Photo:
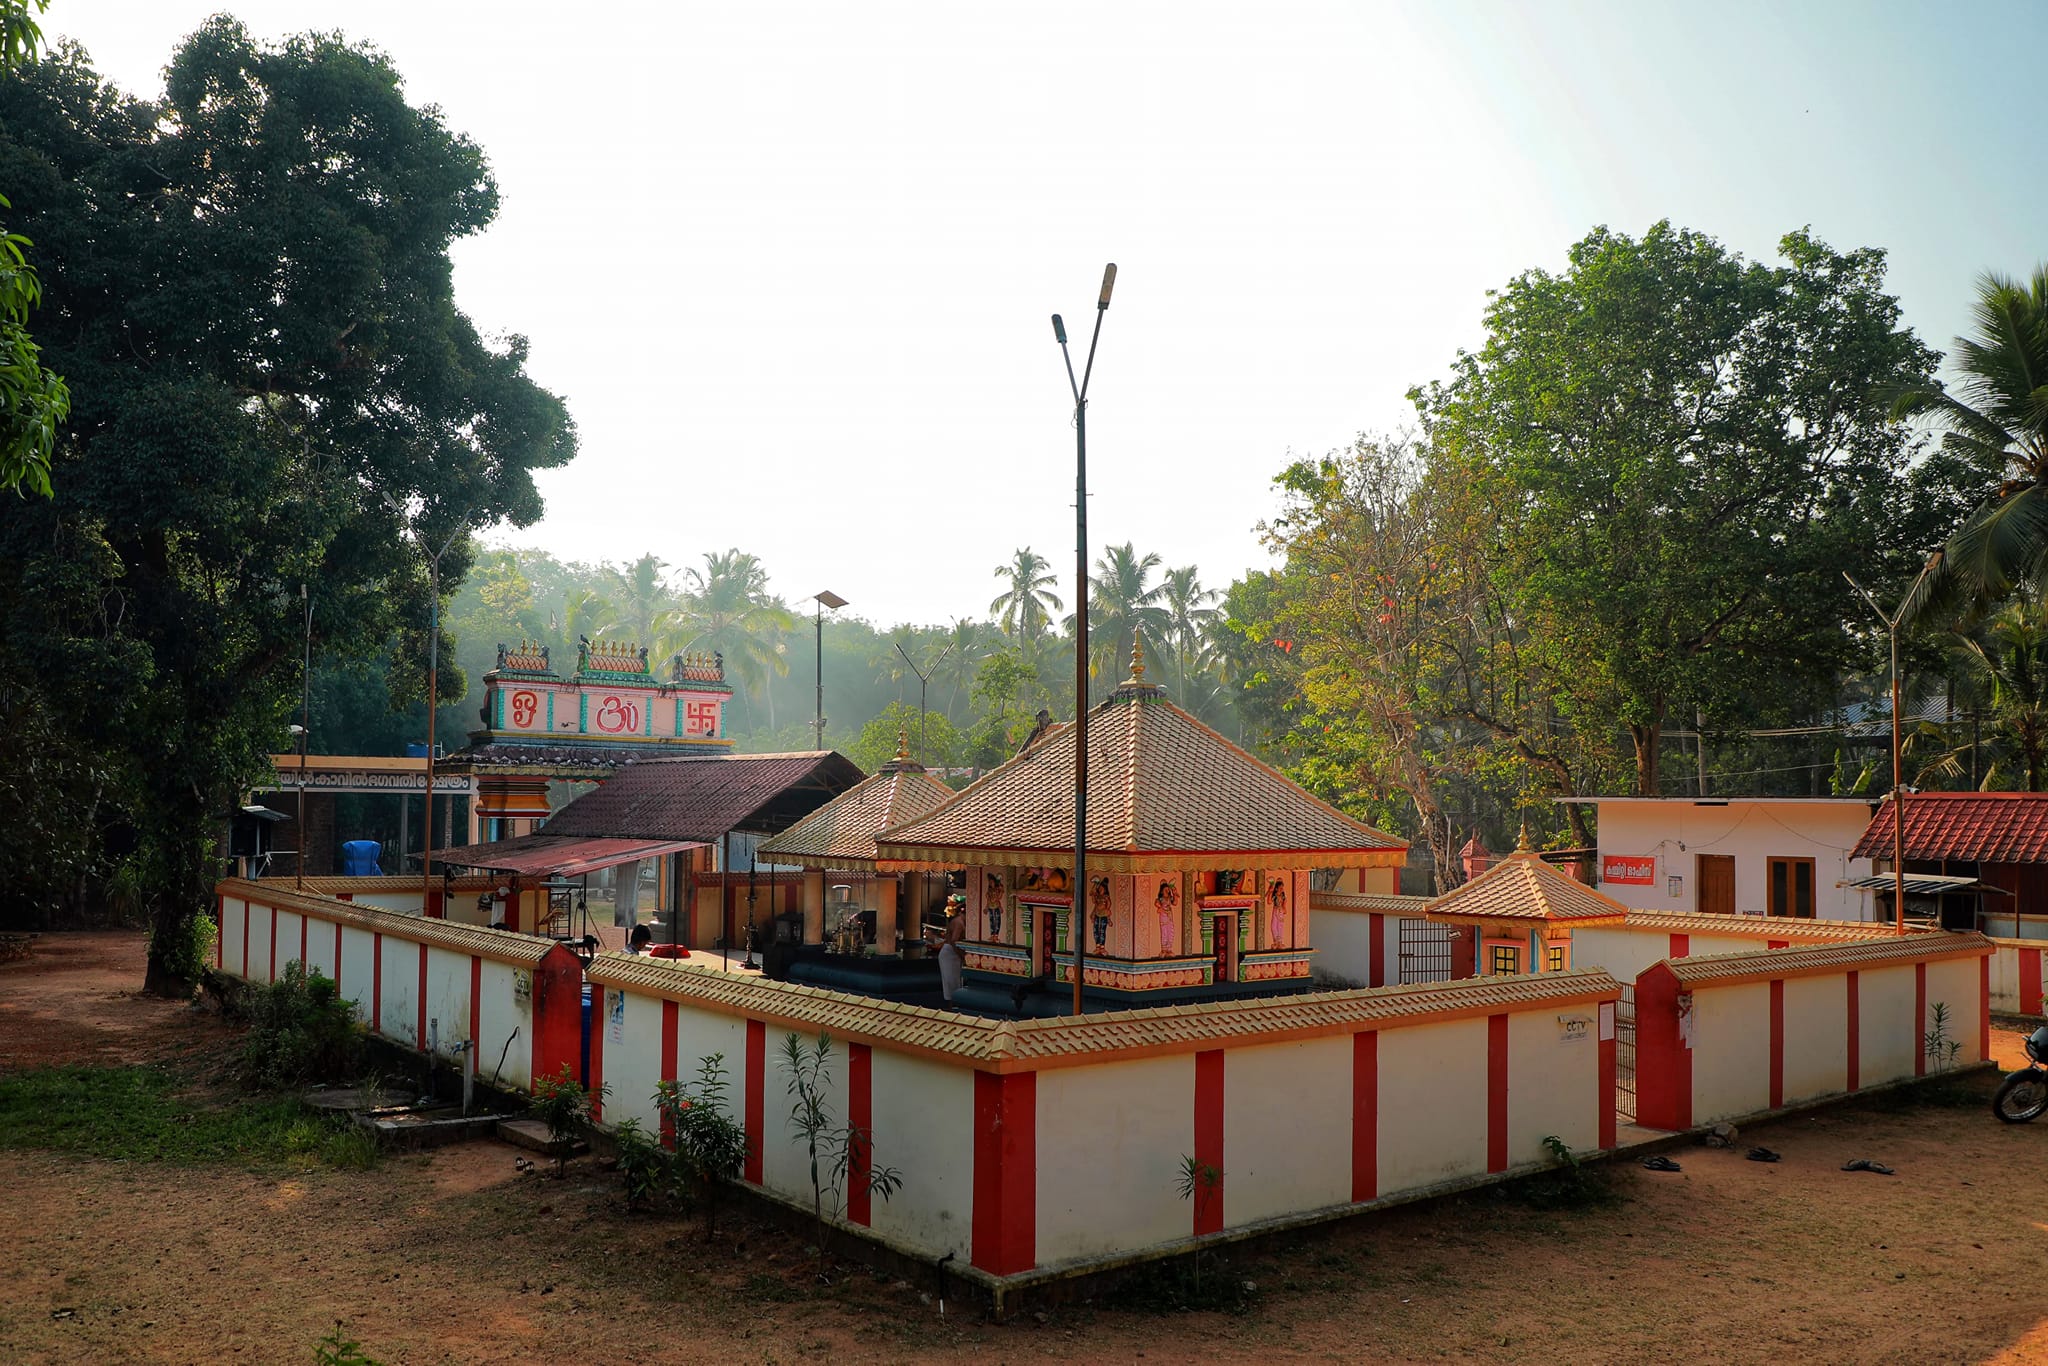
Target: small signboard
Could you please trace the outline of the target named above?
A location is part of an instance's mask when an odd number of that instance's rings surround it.
[[[1601,882],[1628,885],[1654,886],[1656,878],[1655,856],[1634,856],[1609,854],[1602,857]]]

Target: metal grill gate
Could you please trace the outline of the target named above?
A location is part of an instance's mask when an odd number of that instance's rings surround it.
[[[1617,1114],[1624,1121],[1633,1123],[1636,1116],[1636,1056],[1637,1018],[1633,984],[1626,984],[1621,987],[1621,997],[1615,1007],[1615,1093],[1614,1102]]]
[[[1448,926],[1406,917],[1398,920],[1399,983],[1406,984],[1448,981],[1451,977],[1451,950]]]

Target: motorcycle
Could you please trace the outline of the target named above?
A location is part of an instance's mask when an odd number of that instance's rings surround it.
[[[2001,1121],[2015,1124],[2029,1122],[2048,1111],[2048,1026],[2042,1026],[2025,1039],[2024,1049],[2031,1060],[2031,1065],[2007,1075],[1994,1097],[1993,1111]]]

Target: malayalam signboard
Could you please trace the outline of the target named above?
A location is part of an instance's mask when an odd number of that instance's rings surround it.
[[[1608,855],[1602,857],[1601,882],[1628,885],[1654,886],[1656,879],[1655,856]]]

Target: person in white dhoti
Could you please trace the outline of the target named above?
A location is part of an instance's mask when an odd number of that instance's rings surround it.
[[[963,943],[967,922],[963,906],[949,903],[949,917],[943,933],[938,937],[937,957],[943,997],[949,1004],[962,984],[964,971],[964,952]],[[954,897],[953,903],[963,902],[964,898]]]

